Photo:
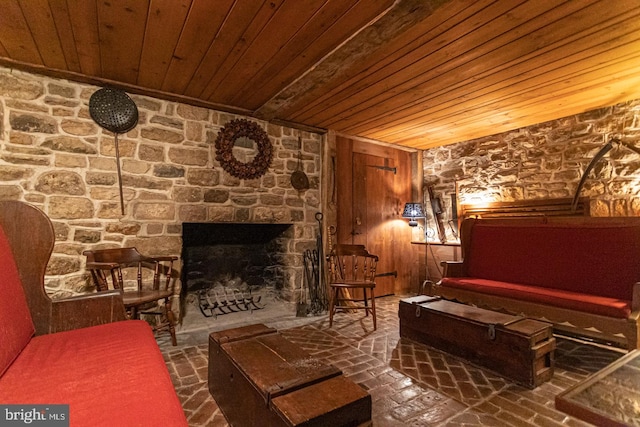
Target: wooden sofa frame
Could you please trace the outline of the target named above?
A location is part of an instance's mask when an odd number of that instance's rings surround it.
[[[471,290],[441,286],[439,282],[428,287],[426,293],[492,310],[539,319],[553,323],[555,332],[576,337],[583,337],[628,349],[640,348],[640,283],[633,284],[631,314],[625,319],[616,318],[526,301],[519,299],[475,292]],[[477,219],[466,219],[461,226],[461,245],[463,261],[443,261],[443,277],[467,277],[464,261],[464,256],[469,253],[471,229]],[[587,222],[607,221],[611,223],[627,224],[631,223],[640,225],[640,218],[629,218],[623,217],[615,218],[569,217],[547,218],[546,221]],[[501,221],[513,221],[513,219],[483,219],[497,224]],[[531,221],[541,221],[532,217]]]
[[[45,289],[43,280],[46,268],[54,247],[55,233],[51,223],[42,211],[28,204],[16,201],[0,201],[0,224],[9,241],[23,286],[35,328],[36,335],[40,335],[98,325],[127,319],[120,291],[104,291],[85,295],[56,299],[50,298]]]

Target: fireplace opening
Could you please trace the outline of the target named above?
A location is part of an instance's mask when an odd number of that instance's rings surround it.
[[[183,246],[182,251],[183,267],[182,272],[183,294],[186,300],[196,300],[205,316],[221,314],[238,310],[249,310],[261,308],[260,295],[268,293],[277,298],[282,294],[288,275],[287,254],[292,235],[292,224],[228,223],[183,223]]]

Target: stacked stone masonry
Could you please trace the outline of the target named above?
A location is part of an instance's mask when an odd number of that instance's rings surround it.
[[[318,230],[314,214],[320,210],[319,186],[320,180],[322,135],[257,121],[267,133],[274,148],[274,157],[270,168],[261,178],[252,180],[237,179],[226,173],[215,159],[214,142],[220,129],[230,120],[242,117],[203,108],[141,96],[131,95],[139,110],[139,122],[133,130],[118,137],[125,211],[121,214],[116,164],[114,135],[98,126],[89,115],[89,98],[99,87],[50,78],[0,67],[0,199],[23,200],[43,209],[53,221],[56,234],[56,245],[46,273],[46,286],[54,297],[85,292],[94,289],[84,268],[83,250],[125,246],[134,246],[147,255],[181,255],[181,223],[186,222],[245,222],[294,224],[294,236],[288,249],[287,274],[283,288],[287,298],[302,283],[302,252],[315,247]],[[298,191],[291,186],[290,177],[298,165],[298,137],[302,138],[301,152],[302,166],[310,181],[310,190]]]
[[[472,204],[496,201],[513,201],[573,197],[583,172],[599,149],[612,137],[618,137],[640,148],[640,99],[507,132],[447,146],[430,149],[423,152],[424,184],[433,184],[436,195],[454,194],[457,182],[460,202]],[[640,216],[640,156],[629,149],[615,147],[594,168],[581,192],[581,196],[591,197],[590,208],[592,216]],[[447,215],[451,215],[451,198],[443,197]]]

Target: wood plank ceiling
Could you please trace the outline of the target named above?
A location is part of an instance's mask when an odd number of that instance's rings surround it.
[[[303,128],[322,129],[420,149],[481,137],[633,99],[640,99],[640,0],[333,0],[3,0],[0,16],[0,65],[101,85],[115,85],[132,92],[233,112]]]

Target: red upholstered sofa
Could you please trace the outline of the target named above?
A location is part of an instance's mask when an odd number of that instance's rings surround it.
[[[638,348],[638,326],[640,299],[640,218],[538,217],[510,219],[466,219],[461,226],[461,241],[463,261],[446,263],[442,280],[430,289],[430,293],[491,309],[543,319],[552,322],[557,331],[609,342],[630,349]]]
[[[44,291],[44,272],[54,244],[53,226],[41,210],[20,202],[0,202],[0,404],[43,405],[68,404],[70,426],[186,426],[187,422],[164,361],[150,327],[144,321],[126,320],[122,298],[117,290],[52,301]]]

